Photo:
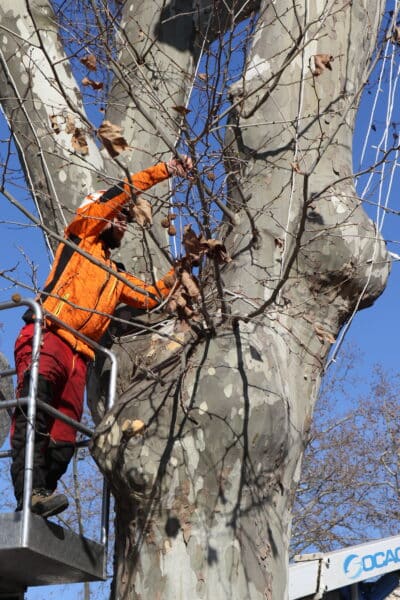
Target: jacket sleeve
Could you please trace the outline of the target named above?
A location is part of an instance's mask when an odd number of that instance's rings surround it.
[[[120,301],[136,308],[150,309],[156,307],[162,300],[168,296],[170,289],[164,282],[163,278],[157,281],[155,285],[148,285],[142,280],[128,273],[123,273],[124,277],[135,286],[143,289],[143,294],[137,291],[132,289],[124,284],[120,298]],[[166,277],[174,274],[174,268],[171,268],[164,277]]]
[[[121,209],[132,197],[135,191],[144,191],[150,188],[156,184],[170,177],[165,163],[159,163],[147,169],[130,176],[130,182],[126,179],[103,193],[101,197],[96,201],[90,202],[79,207],[75,217],[67,227],[65,232],[67,236],[75,235],[81,237],[86,237],[99,234],[107,223],[115,217]]]

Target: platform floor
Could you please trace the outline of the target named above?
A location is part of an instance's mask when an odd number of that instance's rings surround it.
[[[104,548],[101,544],[85,538],[50,521],[33,514],[30,515],[30,525],[25,545],[23,541],[23,530],[22,513],[0,513],[0,594],[2,588],[9,586],[13,589],[42,585],[104,580],[105,576],[104,566],[105,558]]]

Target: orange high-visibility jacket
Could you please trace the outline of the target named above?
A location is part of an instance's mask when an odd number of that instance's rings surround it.
[[[142,289],[143,293],[132,289],[126,284],[67,245],[60,243],[57,249],[53,265],[45,284],[41,298],[44,309],[94,341],[98,341],[108,328],[111,316],[119,303],[125,303],[137,308],[149,309],[155,307],[170,291],[161,278],[153,287],[125,271],[119,272],[127,281]],[[98,201],[90,202],[78,209],[75,217],[65,230],[65,237],[75,243],[81,249],[117,272],[117,264],[111,260],[109,251],[104,245],[100,236],[106,224],[112,220],[132,197],[132,189],[126,180],[104,193]],[[169,177],[166,164],[161,163],[131,176],[131,184],[135,189],[143,191]],[[93,350],[85,343],[68,330],[50,324],[50,319],[48,324],[77,351],[90,358],[94,356]]]

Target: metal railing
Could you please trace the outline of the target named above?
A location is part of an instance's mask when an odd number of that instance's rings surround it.
[[[0,311],[23,306],[30,307],[34,314],[34,328],[32,350],[32,359],[28,397],[0,401],[0,409],[8,409],[20,406],[27,406],[27,419],[24,476],[24,487],[22,511],[22,544],[26,542],[30,524],[31,514],[31,502],[33,478],[33,462],[36,412],[38,408],[54,417],[63,421],[89,437],[93,435],[94,431],[71,418],[63,414],[53,407],[46,403],[37,399],[40,352],[44,320],[48,319],[67,330],[86,343],[97,352],[104,353],[111,361],[110,375],[105,410],[111,409],[115,402],[117,373],[117,360],[115,354],[111,351],[72,328],[53,315],[48,313],[43,314],[41,306],[35,300],[19,298],[9,302],[0,303]],[[105,547],[105,555],[103,569],[105,571],[106,564],[109,518],[109,509],[110,493],[106,482],[104,479],[102,498],[100,543]],[[0,373],[0,378],[15,375],[15,369],[8,369]],[[0,453],[0,458],[11,455],[10,451]],[[78,445],[88,445],[86,441]]]

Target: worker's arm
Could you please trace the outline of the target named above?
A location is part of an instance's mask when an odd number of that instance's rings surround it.
[[[155,285],[148,285],[142,280],[128,273],[123,273],[124,277],[132,284],[143,289],[143,294],[135,290],[133,290],[128,286],[124,286],[120,298],[121,302],[137,308],[150,309],[155,307],[166,297],[167,297],[175,280],[175,271],[172,267],[164,277],[157,281]]]
[[[136,191],[144,191],[169,177],[171,171],[166,163],[158,163],[158,164],[145,170],[130,176],[130,182],[126,179],[103,193],[99,200],[85,202],[78,208],[76,216],[66,229],[66,236],[75,235],[82,237],[86,237],[90,235],[97,235],[102,231],[107,223],[111,221],[120,211],[123,206],[132,198]]]
[[[66,230],[67,237],[73,235],[81,237],[86,237],[90,235],[98,235],[111,220],[119,213],[123,206],[133,198],[139,191],[145,191],[158,183],[163,181],[171,176],[188,177],[193,166],[190,157],[182,156],[170,159],[167,163],[163,162],[132,175],[103,193],[96,201],[84,202],[78,210],[75,217]]]

